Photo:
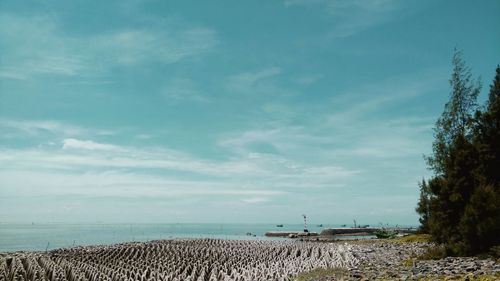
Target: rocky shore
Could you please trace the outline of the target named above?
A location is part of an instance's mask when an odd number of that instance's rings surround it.
[[[195,281],[227,281],[231,280],[244,281],[274,280],[279,281],[294,280],[299,276],[300,280],[317,281],[344,280],[436,280],[458,276],[497,276],[500,281],[500,264],[492,259],[464,258],[449,258],[433,261],[419,261],[414,258],[424,253],[431,243],[398,243],[386,241],[320,242],[290,241],[238,241],[203,239],[186,239],[128,243],[106,246],[90,246],[56,250],[48,252],[30,252],[0,253],[0,281],[21,280],[65,280],[69,281],[84,280],[134,280],[151,281],[155,280],[174,281],[188,280]],[[304,279],[299,274],[319,268],[327,268],[325,274]]]
[[[426,277],[432,280],[442,278],[452,278],[467,275],[476,277],[487,275],[496,275],[500,281],[500,264],[492,259],[480,259],[473,257],[450,257],[439,260],[416,260],[415,257],[423,253],[430,244],[426,243],[408,243],[376,242],[352,247],[353,255],[360,261],[356,268],[350,269],[348,275],[354,280],[364,279],[369,280],[377,279],[416,280],[420,280]]]

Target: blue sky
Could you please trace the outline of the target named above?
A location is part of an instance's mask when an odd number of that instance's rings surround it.
[[[418,220],[414,210],[418,197],[418,180],[428,175],[422,155],[430,153],[433,124],[441,112],[450,92],[448,83],[454,46],[461,49],[475,76],[480,76],[484,86],[480,99],[484,100],[496,66],[500,61],[500,1],[495,1],[291,0],[277,1],[25,1],[3,0],[0,7],[0,222],[196,222],[301,223],[301,214],[306,213],[314,223],[349,223],[354,219],[361,223],[417,224]]]

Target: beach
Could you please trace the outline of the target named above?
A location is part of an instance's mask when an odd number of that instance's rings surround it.
[[[335,268],[341,270],[343,280],[375,279],[382,277],[407,280],[415,280],[423,276],[473,273],[478,275],[500,273],[500,266],[492,260],[479,260],[475,258],[448,259],[442,262],[430,261],[409,262],[414,257],[423,253],[429,245],[428,243],[399,243],[379,241],[345,242],[266,241],[258,240],[186,239],[171,239],[146,242],[135,242],[101,246],[89,246],[61,249],[44,252],[25,252],[2,253],[0,257],[0,280],[166,280],[172,281],[177,280],[207,281],[226,280],[253,281],[268,280],[293,280],[297,274],[319,268]],[[335,280],[333,275],[320,280]]]

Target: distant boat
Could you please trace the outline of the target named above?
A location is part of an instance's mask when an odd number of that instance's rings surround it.
[[[323,224],[318,224],[317,227],[323,227]]]
[[[277,224],[276,227],[283,227],[283,224]]]

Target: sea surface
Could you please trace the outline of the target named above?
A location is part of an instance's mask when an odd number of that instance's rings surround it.
[[[89,245],[101,245],[135,241],[146,241],[162,239],[187,238],[210,238],[247,240],[251,239],[268,240],[282,240],[287,238],[268,238],[263,235],[269,231],[302,231],[303,225],[299,224],[284,224],[282,228],[272,224],[182,224],[178,223],[172,224],[68,224],[64,223],[24,224],[0,223],[0,252],[25,251],[45,251],[60,248]],[[312,232],[320,232],[323,228],[338,227],[340,225],[326,224],[321,227],[317,225],[312,225],[307,228]],[[370,238],[368,237],[350,237],[354,238]],[[350,239],[345,235],[342,239]]]

